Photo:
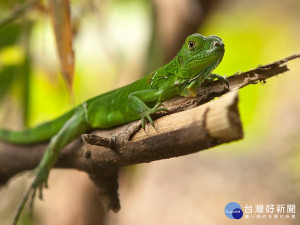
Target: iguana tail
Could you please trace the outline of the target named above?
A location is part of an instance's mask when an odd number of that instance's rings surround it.
[[[0,128],[0,140],[16,144],[31,144],[46,141],[50,139],[53,136],[58,133],[58,132],[62,127],[66,121],[70,119],[74,113],[74,109],[68,112],[60,117],[56,119],[39,125],[33,128],[31,128],[19,131],[12,131]]]

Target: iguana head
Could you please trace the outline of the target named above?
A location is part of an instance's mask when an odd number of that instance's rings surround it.
[[[198,77],[202,75],[207,76],[212,70],[216,68],[221,61],[223,57],[225,51],[224,46],[222,39],[218,37],[213,35],[211,36],[205,37],[199,34],[194,34],[187,37],[184,44],[181,49],[177,56],[178,62],[178,66],[179,74],[178,72],[179,79],[188,80]]]

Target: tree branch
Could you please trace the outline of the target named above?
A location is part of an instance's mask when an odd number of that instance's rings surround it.
[[[83,135],[84,143],[78,138],[62,150],[56,168],[71,168],[86,171],[98,187],[101,197],[107,208],[116,211],[120,208],[117,191],[118,186],[117,179],[117,171],[119,167],[185,155],[231,141],[241,139],[243,135],[237,107],[238,98],[236,90],[250,84],[254,84],[284,72],[289,71],[285,62],[300,57],[299,53],[286,58],[264,66],[260,66],[255,69],[229,77],[230,89],[228,90],[225,84],[218,81],[203,84],[199,89],[195,98],[176,97],[163,103],[168,108],[168,112],[157,113],[154,117],[159,118],[155,121],[157,132],[150,126],[146,127],[147,134],[140,127],[140,122],[134,122],[115,128],[95,131],[90,134]],[[11,177],[20,172],[35,168],[41,159],[47,143],[38,144],[27,146],[21,146],[0,142],[0,186],[5,184]],[[231,92],[216,101],[208,102],[215,97],[221,96],[230,91]]]

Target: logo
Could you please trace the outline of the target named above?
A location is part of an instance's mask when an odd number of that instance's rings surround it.
[[[240,205],[238,203],[234,202],[232,202],[228,203],[225,207],[225,210],[224,211],[226,216],[231,219],[241,219],[243,215],[243,212]]]

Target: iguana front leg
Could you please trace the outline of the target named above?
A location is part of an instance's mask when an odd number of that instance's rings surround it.
[[[141,118],[142,124],[143,129],[145,129],[145,120],[147,119],[154,128],[154,124],[152,119],[150,115],[151,114],[161,111],[165,111],[167,109],[163,107],[159,107],[161,103],[160,98],[162,94],[162,90],[152,89],[146,89],[148,90],[139,91],[129,94],[128,98],[128,102],[129,106],[133,112],[137,113]],[[156,105],[152,108],[151,108],[146,104],[153,103]]]
[[[38,166],[34,171],[35,177],[31,185],[23,197],[19,205],[16,213],[14,219],[14,225],[16,224],[23,208],[31,193],[31,202],[30,206],[32,207],[32,203],[34,199],[37,190],[38,188],[40,192],[38,197],[42,198],[42,189],[48,186],[47,182],[50,169],[53,167],[57,160],[61,149],[77,137],[88,130],[89,126],[86,115],[86,111],[83,107],[79,107],[72,117],[68,120],[57,134],[51,138],[50,142],[43,157]]]
[[[186,97],[194,97],[196,96],[196,92],[199,87],[201,84],[207,77],[206,75],[198,75],[196,78],[191,81],[189,81],[189,83],[185,85],[184,86],[180,92],[180,95]]]
[[[224,77],[220,75],[216,74],[209,74],[208,76],[204,75],[199,76],[198,78],[191,81],[188,85],[183,88],[180,94],[181,96],[190,97],[194,97],[196,96],[196,92],[199,87],[200,87],[201,83],[205,80],[211,81],[211,82],[215,79],[217,79],[225,83],[226,84],[228,89],[229,89],[229,84],[228,80]]]
[[[229,89],[229,83],[227,79],[225,79],[227,78],[220,75],[211,73],[208,77],[207,80],[212,81],[215,79],[220,80],[220,81],[225,83],[226,84],[228,89]]]

